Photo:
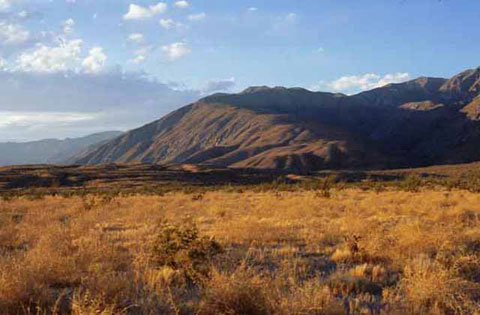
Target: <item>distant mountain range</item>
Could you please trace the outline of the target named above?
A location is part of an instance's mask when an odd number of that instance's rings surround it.
[[[0,143],[0,165],[39,164],[66,164],[70,162],[69,158],[79,154],[85,149],[93,150],[96,145],[100,145],[122,134],[122,132],[116,131],[108,131],[94,134],[79,138],[68,138],[64,140],[52,139],[48,139],[36,141],[19,143],[13,142]]]
[[[404,83],[392,84],[351,96],[340,94],[313,92],[301,88],[265,87],[251,87],[238,94],[214,94],[173,112],[162,118],[91,149],[84,151],[73,159],[74,163],[97,164],[116,162],[169,163],[188,163],[224,166],[305,171],[326,169],[379,168],[393,168],[480,161],[480,68],[465,71],[449,79],[423,77]]]

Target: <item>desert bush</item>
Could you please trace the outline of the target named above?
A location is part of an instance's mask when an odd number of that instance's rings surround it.
[[[409,175],[402,181],[400,183],[399,187],[404,190],[410,192],[419,192],[421,188],[425,183],[420,176],[416,175]]]
[[[348,272],[340,272],[334,274],[330,276],[327,283],[332,292],[337,295],[345,296],[362,294],[367,293],[371,295],[382,295],[382,287],[378,284],[368,279],[363,275],[358,275],[352,274]]]
[[[10,192],[8,193],[2,193],[0,196],[0,200],[2,200],[4,202],[8,202],[12,200],[16,197],[14,193]]]
[[[203,200],[204,196],[204,193],[198,193],[200,194],[196,194],[192,196],[192,201],[199,201]]]
[[[339,315],[346,313],[346,307],[344,302],[336,296],[328,286],[323,283],[320,279],[314,278],[314,279],[296,286],[284,297],[279,297],[280,303],[275,304],[274,311],[275,314],[286,315],[291,315],[316,314],[320,315],[324,314]]]
[[[106,302],[101,295],[92,295],[88,290],[86,291],[76,290],[73,295],[72,302],[72,306],[71,315],[88,315],[92,314],[107,315],[117,315],[127,314],[127,309],[122,309],[118,308],[115,304],[107,303]]]
[[[368,179],[367,180],[361,182],[360,188],[364,191],[373,191],[377,193],[380,193],[386,191],[387,187],[387,183],[380,181]]]
[[[217,271],[214,272],[205,289],[199,308],[198,314],[203,315],[231,314],[232,315],[265,315],[273,313],[273,308],[265,294],[266,287],[260,278],[244,270],[240,269],[230,275],[220,273]]]
[[[458,257],[453,264],[452,269],[460,276],[465,279],[476,283],[480,283],[480,257],[477,255],[463,255]]]
[[[321,180],[321,181],[317,191],[316,190],[316,195],[317,197],[326,198],[330,198],[331,196],[331,189],[333,188],[334,184],[334,177],[332,176],[328,176]]]
[[[176,270],[180,269],[186,272],[189,278],[193,280],[199,277],[204,277],[209,275],[211,266],[211,262],[214,257],[222,251],[220,244],[213,239],[205,236],[200,236],[196,224],[175,225],[164,221],[159,224],[157,235],[151,246],[151,256],[154,263],[159,266],[167,266]]]
[[[83,208],[87,211],[89,211],[96,208],[100,208],[105,206],[111,203],[117,197],[117,193],[109,193],[107,194],[85,194],[82,196],[82,200]]]
[[[455,271],[446,267],[434,260],[425,256],[420,256],[405,266],[404,274],[399,287],[401,292],[405,295],[407,304],[411,312],[419,314],[474,314],[479,309],[478,294],[479,286],[458,276]]]

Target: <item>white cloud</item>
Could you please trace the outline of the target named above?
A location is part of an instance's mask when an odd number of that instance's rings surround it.
[[[255,7],[250,7],[249,9],[248,7],[248,11],[252,11],[250,12],[256,11],[259,9]]]
[[[144,46],[135,50],[134,53],[135,57],[134,58],[129,60],[129,62],[136,64],[138,64],[144,62],[147,58],[148,54],[149,54],[152,47],[150,46]]]
[[[89,50],[89,55],[83,60],[82,65],[85,69],[88,72],[93,73],[97,73],[102,70],[105,65],[107,58],[106,54],[104,52],[102,47],[94,47]]]
[[[145,61],[146,59],[147,58],[143,55],[139,55],[129,61],[135,64],[139,64]]]
[[[54,124],[69,123],[97,119],[100,114],[94,113],[77,113],[73,112],[69,113],[59,112],[28,112],[0,111],[0,128],[6,128],[12,125],[29,126],[33,124]]]
[[[379,87],[385,86],[385,85],[393,83],[401,83],[410,80],[411,77],[409,73],[395,73],[393,74],[388,74],[383,77],[375,84],[374,88]]]
[[[0,71],[5,71],[7,68],[7,64],[8,64],[6,60],[4,58],[0,57]]]
[[[83,41],[79,39],[67,41],[60,41],[58,46],[52,47],[41,44],[37,44],[34,50],[21,53],[16,60],[16,66],[15,70],[29,72],[46,72],[48,73],[71,70],[79,60],[83,43]]]
[[[174,5],[178,8],[185,9],[183,8],[188,8],[189,6],[189,5],[188,1],[182,0],[180,1],[176,1]]]
[[[20,44],[26,41],[30,38],[30,33],[27,29],[20,25],[16,24],[8,24],[0,21],[0,44],[13,45]]]
[[[18,17],[23,18],[27,18],[29,15],[29,13],[25,10],[23,10],[18,13]]]
[[[0,0],[0,11],[6,11],[10,9],[12,5],[12,1],[10,0]]]
[[[68,35],[72,33],[73,33],[75,24],[74,20],[71,18],[66,20],[62,23],[63,29],[64,34]]]
[[[320,84],[334,91],[339,91],[347,93],[352,92],[364,91],[384,86],[391,83],[399,83],[404,82],[410,79],[410,73],[397,73],[387,74],[382,76],[378,74],[372,73],[366,73],[368,74],[358,75],[345,76],[331,82]]]
[[[176,42],[178,43],[171,43],[173,44],[163,46],[162,49],[170,60],[176,60],[181,58],[191,53],[191,49],[188,47],[186,43],[180,42]]]
[[[148,46],[144,46],[134,51],[135,55],[144,55],[144,56],[148,54],[150,51],[152,47]]]
[[[175,22],[171,19],[161,19],[159,22],[160,25],[165,29],[170,29],[174,27],[175,26]]]
[[[214,80],[209,81],[205,87],[202,90],[203,93],[211,93],[216,92],[225,91],[229,90],[235,86],[236,82],[234,77],[228,79]]]
[[[60,37],[56,39],[55,44],[49,45],[41,43],[37,43],[32,49],[25,50],[18,55],[15,61],[15,65],[9,68],[10,71],[19,72],[48,73],[71,72],[78,72],[97,73],[103,69],[106,63],[107,57],[102,47],[94,47],[88,50],[88,54],[83,50],[84,44],[83,40],[79,39],[68,40]],[[73,23],[64,23],[70,25]]]
[[[193,21],[198,21],[202,20],[206,18],[206,14],[202,12],[203,13],[193,14],[192,14],[188,16],[188,20]]]
[[[171,19],[160,19],[159,22],[160,26],[165,29],[168,30],[174,28],[180,28],[185,27],[185,25],[181,23],[175,21]]]
[[[294,36],[298,35],[300,30],[297,29],[299,17],[296,13],[292,12],[275,16],[271,19],[267,19],[266,22],[270,22],[270,25],[266,25],[266,30],[265,34],[272,36],[279,37]]]
[[[128,36],[128,40],[134,42],[140,42],[144,40],[144,35],[141,33],[133,33]]]
[[[289,13],[285,18],[287,22],[295,22],[297,18],[297,14],[293,13]]]
[[[162,2],[159,2],[158,4],[147,7],[143,7],[139,5],[134,4],[130,4],[128,12],[123,16],[124,21],[125,20],[142,20],[151,18],[156,15],[163,13],[167,10],[167,4]]]

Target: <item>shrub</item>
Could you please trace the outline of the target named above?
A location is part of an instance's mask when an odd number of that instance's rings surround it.
[[[447,268],[436,261],[424,256],[420,256],[405,266],[404,275],[400,283],[401,292],[406,295],[410,310],[414,313],[465,314],[472,314],[475,309],[478,310],[478,285],[457,276],[455,271]]]
[[[199,235],[198,229],[195,224],[181,225],[174,225],[167,222],[161,222],[159,226],[159,230],[151,248],[152,259],[156,265],[170,267],[175,270],[184,270],[191,279],[195,279],[199,276],[208,276],[210,271],[210,267],[213,257],[222,251],[221,247],[214,239]]]
[[[275,314],[282,315],[322,314],[338,315],[346,313],[346,305],[342,300],[335,296],[328,286],[323,283],[317,278],[313,279],[296,286],[292,287],[290,292],[287,291],[286,296],[280,296],[279,299],[281,302],[275,305]]]
[[[422,178],[417,175],[409,175],[401,182],[400,187],[401,188],[406,191],[411,192],[419,192],[424,183],[422,179]]]
[[[76,290],[73,295],[72,302],[72,314],[75,315],[100,314],[101,315],[127,314],[127,309],[119,309],[113,304],[106,303],[102,297],[93,295],[89,291],[81,292],[80,290]]]
[[[269,304],[263,290],[263,284],[259,278],[249,274],[242,270],[229,275],[214,273],[213,277],[208,283],[204,297],[200,305],[198,314],[203,315],[225,314],[238,315],[263,315],[272,313],[272,308]]]
[[[333,177],[331,176],[327,176],[322,180],[318,191],[317,189],[316,195],[317,197],[326,198],[330,198],[331,196],[331,192],[333,181]]]
[[[340,273],[342,272],[331,275],[328,281],[328,286],[335,294],[343,296],[347,296],[352,294],[356,295],[357,294],[367,293],[373,295],[381,295],[382,291],[382,287],[376,283],[372,282],[364,276],[352,275],[348,273]]]

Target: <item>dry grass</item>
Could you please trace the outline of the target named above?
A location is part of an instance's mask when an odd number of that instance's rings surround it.
[[[347,189],[332,192],[329,199],[313,191],[271,192],[208,192],[200,197],[182,193],[169,193],[162,196],[120,196],[108,199],[94,196],[75,197],[48,196],[36,201],[24,197],[0,201],[0,312],[7,314],[351,314],[480,314],[480,194],[463,191],[423,190],[419,192],[393,191],[375,192]],[[221,244],[222,250],[210,255],[208,243]],[[162,228],[166,219],[170,224],[168,229],[178,229],[166,236]],[[197,227],[191,231],[186,226]]]

